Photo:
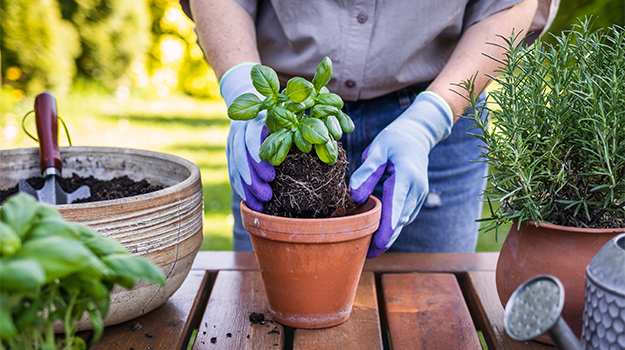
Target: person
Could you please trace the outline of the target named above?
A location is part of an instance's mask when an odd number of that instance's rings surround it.
[[[478,161],[480,151],[478,138],[467,133],[472,121],[459,118],[468,102],[453,91],[453,85],[474,77],[478,91],[489,82],[488,74],[494,75],[498,63],[489,56],[502,58],[503,49],[490,43],[505,44],[498,36],[509,37],[512,32],[534,33],[526,39],[532,41],[546,30],[556,13],[558,0],[534,0],[366,1],[351,4],[339,1],[279,0],[265,1],[243,0],[180,0],[184,11],[195,23],[200,45],[220,82],[220,91],[227,105],[244,92],[255,92],[250,77],[251,67],[258,62],[271,67],[278,73],[282,86],[293,76],[301,76],[310,80],[318,63],[327,55],[332,60],[334,75],[327,87],[345,100],[344,112],[352,118],[356,128],[340,140],[347,153],[349,163],[347,172],[352,196],[356,202],[362,202],[372,193],[382,200],[383,206],[380,227],[373,237],[367,257],[372,258],[386,251],[475,252],[482,205],[478,197],[486,185],[487,164]],[[231,121],[227,144],[229,176],[233,187],[232,210],[235,220],[233,240],[234,251],[252,251],[249,235],[242,227],[239,211],[241,198],[253,209],[261,210],[272,194],[268,183],[276,175],[269,162],[261,162],[258,155],[265,114],[261,114],[251,121]]]

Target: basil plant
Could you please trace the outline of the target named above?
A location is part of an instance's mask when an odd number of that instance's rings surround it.
[[[265,123],[270,133],[261,146],[259,153],[261,160],[270,162],[274,166],[281,165],[294,143],[301,152],[308,153],[314,148],[320,160],[331,165],[336,162],[338,154],[338,141],[344,132],[349,133],[354,130],[354,124],[350,117],[342,111],[343,101],[339,95],[330,92],[326,87],[332,75],[332,61],[326,56],[319,65],[311,82],[301,77],[294,77],[288,81],[285,89],[281,93],[278,77],[275,71],[269,67],[256,64],[251,71],[252,82],[257,91],[265,97],[263,101],[255,93],[246,93],[235,99],[228,109],[228,116],[234,120],[249,120],[255,118],[263,110],[267,110]]]

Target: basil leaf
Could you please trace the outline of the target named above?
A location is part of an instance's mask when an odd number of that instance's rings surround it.
[[[284,160],[288,154],[291,148],[292,142],[292,132],[288,130],[285,137],[280,144],[278,149],[276,153],[270,158],[270,164],[274,166],[280,165]]]
[[[228,108],[227,113],[230,119],[237,120],[247,120],[255,118],[258,114],[262,103],[259,97],[252,93],[245,93],[236,98],[233,102]]]
[[[4,295],[0,294],[0,328],[3,332],[0,332],[0,339],[5,340],[12,339],[18,335],[17,330],[13,321],[11,309]]]
[[[277,101],[276,97],[272,95],[273,96],[266,97],[262,102],[259,111],[270,109],[276,105]]]
[[[327,128],[321,120],[313,118],[307,118],[300,126],[300,130],[304,138],[305,139],[313,144],[324,144],[328,142],[330,138]]]
[[[316,153],[320,160],[327,164],[331,165],[335,164],[337,159],[338,153],[338,144],[333,138],[324,144],[316,144],[315,149]]]
[[[41,317],[37,312],[43,309],[43,301],[39,298],[34,298],[28,301],[30,303],[26,305],[18,310],[13,310],[15,315],[15,327],[20,330],[32,325],[34,323]]]
[[[339,109],[343,108],[344,104],[343,100],[342,99],[339,95],[332,93],[320,93],[315,100],[320,104],[323,105],[328,105],[333,106]]]
[[[83,242],[93,253],[99,257],[114,254],[129,254],[128,250],[118,241],[114,239],[106,238],[101,236],[98,238],[93,238],[83,241]]]
[[[285,92],[289,99],[295,103],[299,103],[304,101],[310,97],[314,89],[312,84],[303,78],[299,77],[294,77],[287,82],[287,86]]]
[[[114,255],[109,255],[102,258],[105,264],[112,268],[112,269],[117,275],[129,277],[134,280],[139,279],[159,284],[160,286],[165,285],[166,281],[166,277],[159,268],[148,260],[142,257],[134,256],[127,254],[112,254]]]
[[[0,256],[6,257],[11,255],[15,253],[21,247],[22,243],[21,239],[15,232],[12,227],[7,224],[0,222]]]
[[[34,259],[43,266],[46,274],[46,282],[51,282],[57,278],[61,278],[81,270],[90,264],[92,260],[97,260],[93,253],[78,241],[64,237],[56,236],[50,236],[39,239],[28,241],[23,244],[21,249],[12,256],[14,257]]]
[[[314,118],[322,118],[326,117],[330,115],[336,115],[340,112],[339,111],[336,107],[328,105],[317,104],[312,108],[311,115]]]
[[[319,88],[319,92],[320,94],[325,93],[330,93],[330,92],[328,88],[324,86],[324,88],[323,86],[320,90]]]
[[[341,127],[345,133],[351,133],[354,129],[355,127],[353,122],[349,116],[343,112],[339,111],[338,117]]]
[[[301,130],[298,129],[294,131],[293,136],[293,141],[301,152],[305,153],[309,153],[312,149],[312,143],[311,143],[302,136]]]
[[[342,136],[342,132],[340,124],[336,117],[334,115],[330,115],[326,118],[325,122],[325,126],[326,125],[330,134],[335,140],[339,140]]]
[[[0,290],[4,291],[23,292],[36,290],[46,282],[46,274],[42,265],[36,260],[29,258],[12,258],[0,260]]]
[[[104,329],[104,325],[102,316],[98,313],[92,310],[87,310],[88,312],[90,322],[92,326],[93,331],[93,335],[92,336],[89,344],[91,345],[95,343],[102,336]]]
[[[278,77],[275,71],[269,67],[259,64],[252,67],[251,74],[252,82],[257,91],[263,95],[267,97],[278,94],[279,88],[279,82]]]
[[[42,205],[33,197],[24,193],[19,193],[6,200],[0,208],[0,220],[10,226],[19,237],[24,238],[31,227],[38,209]]]
[[[332,70],[332,62],[329,57],[326,56],[318,66],[315,73],[314,77],[312,81],[313,85],[317,91],[321,92],[320,89],[326,85],[327,85],[331,78],[333,73]]]
[[[262,161],[266,161],[270,159],[278,150],[281,144],[285,139],[288,133],[288,129],[281,129],[276,132],[269,135],[265,140],[261,146],[259,152],[259,156]]]
[[[277,102],[280,103],[284,103],[289,101],[289,97],[282,93],[278,93],[280,94],[277,94]]]
[[[52,236],[59,236],[68,238],[74,240],[79,240],[80,235],[76,228],[79,225],[75,225],[60,218],[52,217],[54,218],[47,218],[37,221],[31,231],[29,240],[34,240]]]
[[[276,119],[276,120],[281,126],[286,128],[290,128],[298,123],[297,119],[294,113],[280,106],[276,106],[272,109],[273,115]]]
[[[271,109],[267,111],[265,123],[270,133],[274,133],[284,127],[279,124],[279,123],[273,112],[273,109]]]

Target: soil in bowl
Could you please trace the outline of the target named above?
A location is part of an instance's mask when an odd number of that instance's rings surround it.
[[[135,181],[131,179],[126,175],[108,180],[101,180],[97,179],[92,176],[86,177],[79,176],[74,173],[72,177],[59,179],[60,186],[64,191],[69,193],[74,191],[83,185],[87,185],[91,191],[91,197],[75,201],[74,203],[79,203],[96,202],[133,196],[153,192],[164,188],[162,186],[149,184],[145,179],[140,181]],[[0,205],[9,197],[19,192],[18,185],[7,189],[0,189]],[[32,177],[25,180],[35,189],[41,189],[45,183],[45,179],[41,177]]]
[[[295,218],[328,218],[334,216],[342,216],[349,212],[356,204],[346,190],[345,173],[348,162],[345,151],[340,143],[338,143],[339,152],[336,163],[332,165],[322,162],[314,152],[303,153],[296,147],[292,147],[284,162],[275,167],[276,175],[274,180],[270,184],[273,192],[273,196],[270,201],[266,203],[263,213],[276,216]]]

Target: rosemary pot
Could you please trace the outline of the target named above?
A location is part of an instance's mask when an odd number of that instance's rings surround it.
[[[366,255],[372,235],[378,228],[381,211],[381,202],[371,195],[368,200],[351,215],[324,219],[310,219],[288,218],[268,215],[253,211],[242,202],[241,207],[243,226],[250,234],[268,300],[269,308],[273,318],[284,325],[300,328],[322,328],[334,326],[344,322],[349,318]]]

